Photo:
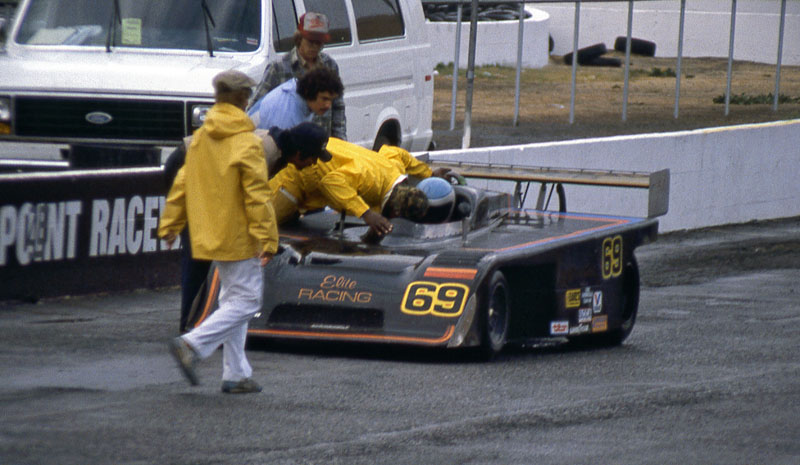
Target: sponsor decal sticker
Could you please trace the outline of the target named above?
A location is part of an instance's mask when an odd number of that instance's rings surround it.
[[[581,289],[571,289],[566,291],[565,304],[566,308],[576,308],[580,306],[581,302]]]
[[[602,291],[594,291],[592,298],[592,308],[594,313],[601,313],[603,308],[603,295]]]
[[[317,288],[300,288],[297,298],[300,300],[319,301],[332,303],[337,302],[345,302],[362,304],[366,304],[371,302],[373,295],[370,291],[359,290],[357,287],[358,283],[354,280],[345,276],[331,275],[326,275],[322,280]]]
[[[581,305],[590,305],[592,301],[592,292],[591,288],[587,287],[586,286],[581,293]]]
[[[607,331],[608,327],[607,317],[606,315],[603,315],[592,318],[591,325],[591,329],[592,333],[601,332]]]
[[[469,287],[460,283],[439,283],[424,281],[410,282],[407,287],[401,305],[401,312],[416,316],[431,315],[439,317],[459,317],[463,311],[469,292]]]
[[[550,324],[550,334],[555,336],[560,335],[565,335],[569,334],[569,321],[552,321]]]
[[[581,324],[581,325],[573,327],[569,329],[569,335],[577,335],[584,334],[588,333],[590,329],[588,324]]]
[[[580,308],[578,311],[578,322],[581,323],[588,323],[592,321],[592,309],[590,308]]]

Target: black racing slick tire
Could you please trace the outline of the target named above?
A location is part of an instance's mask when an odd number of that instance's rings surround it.
[[[621,67],[622,63],[620,59],[614,57],[610,57],[600,56],[602,57],[597,57],[584,63],[585,66],[592,66],[615,67]]]
[[[510,300],[508,283],[502,271],[495,271],[491,276],[485,289],[484,301],[485,309],[482,313],[482,334],[481,355],[484,360],[490,360],[501,352],[506,343],[509,325],[509,306]]]
[[[585,342],[589,342],[591,346],[608,347],[621,345],[626,338],[630,335],[634,327],[638,311],[640,282],[640,278],[638,264],[634,256],[626,265],[622,277],[623,281],[622,286],[622,297],[621,306],[620,325],[606,333],[601,333],[585,337]]]
[[[655,56],[656,46],[655,42],[635,38],[631,38],[631,53],[633,54],[651,57]],[[615,40],[614,48],[616,51],[625,52],[626,48],[627,38],[623,36],[619,36]]]
[[[582,65],[587,63],[593,59],[599,57],[607,52],[607,46],[603,43],[599,43],[579,49],[577,50],[577,62]],[[573,53],[569,52],[562,57],[565,64],[570,65],[572,64],[572,59]]]

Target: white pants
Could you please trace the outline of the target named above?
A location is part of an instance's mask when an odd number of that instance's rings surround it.
[[[252,376],[252,369],[245,355],[245,344],[248,322],[260,309],[262,301],[263,279],[259,258],[253,258],[247,260],[231,262],[217,261],[212,262],[218,268],[220,283],[219,308],[199,326],[183,336],[184,340],[193,348],[201,359],[210,356],[222,343],[223,347],[223,371],[222,380],[227,381],[237,381]]]

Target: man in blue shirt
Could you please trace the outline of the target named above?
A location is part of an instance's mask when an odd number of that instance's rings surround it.
[[[343,93],[343,86],[338,76],[328,68],[317,68],[308,72],[300,78],[294,78],[275,88],[251,106],[248,113],[257,128],[266,129],[277,126],[282,129],[289,129],[303,122],[311,122],[314,115],[323,115],[330,109],[333,101]],[[331,128],[324,128],[328,133]]]
[[[269,64],[252,101],[256,101],[281,84],[293,78],[299,78],[309,71],[319,67],[328,68],[341,78],[338,65],[334,59],[322,50],[325,44],[331,41],[328,18],[324,14],[313,12],[307,12],[299,18],[298,25],[293,37],[294,47],[280,59]],[[329,135],[347,141],[345,107],[344,101],[341,95],[333,101],[331,111],[323,115],[316,115],[312,121],[326,129]]]

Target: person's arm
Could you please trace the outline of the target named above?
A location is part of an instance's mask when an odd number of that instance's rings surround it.
[[[405,168],[405,174],[423,179],[430,177],[433,173],[429,166],[412,155],[407,151],[399,147],[386,145],[384,145],[379,149],[378,153],[390,159],[399,159],[402,164]]]
[[[344,140],[347,140],[346,129],[346,123],[345,106],[343,98],[340,96],[335,99],[332,103],[331,112],[331,136]]]
[[[361,197],[356,190],[357,181],[354,175],[343,168],[339,168],[328,173],[323,176],[318,185],[318,189],[327,200],[332,207],[340,211],[344,210],[349,214],[361,218],[370,207]]]
[[[185,227],[187,218],[185,200],[185,171],[182,167],[177,174],[167,197],[164,210],[160,219],[157,234],[171,246],[177,236]]]
[[[173,183],[178,172],[183,165],[185,160],[186,150],[186,146],[183,142],[171,152],[164,164],[164,171],[167,190],[169,190]]]
[[[271,202],[272,192],[267,181],[267,171],[261,144],[250,144],[244,149],[240,159],[239,168],[242,189],[244,194],[244,202],[245,212],[248,219],[248,230],[251,235],[259,240],[262,245],[259,255],[263,264],[267,264],[264,260],[276,252],[278,245],[278,235],[277,224]]]
[[[332,103],[331,112],[331,136],[344,140],[347,140],[346,122],[345,105],[343,95],[339,95]],[[325,53],[321,53],[320,58],[325,66],[334,71],[337,77],[341,78],[338,65],[335,60]]]

